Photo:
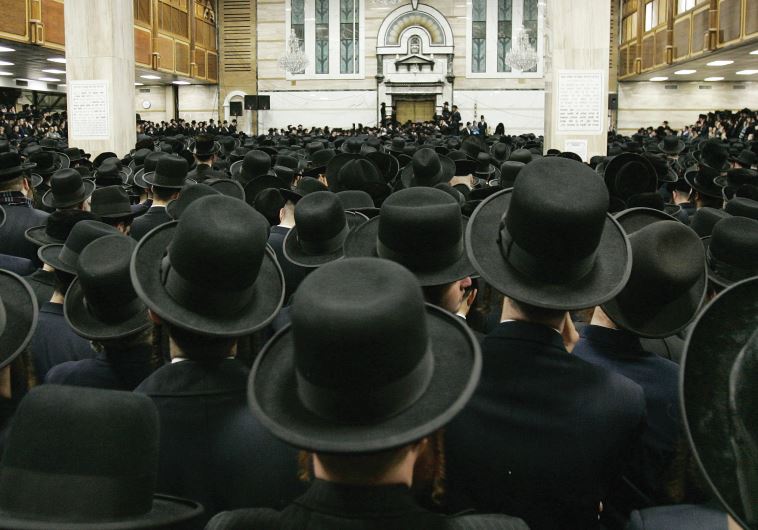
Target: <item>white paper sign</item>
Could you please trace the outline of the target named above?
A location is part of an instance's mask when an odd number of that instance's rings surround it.
[[[68,92],[68,115],[71,138],[93,140],[108,139],[110,135],[108,80],[81,80],[67,82]]]
[[[604,99],[604,76],[602,70],[559,70],[558,76],[557,132],[562,133],[570,133],[579,132],[597,134],[604,133],[603,125],[606,103]]]
[[[580,156],[583,161],[588,162],[588,141],[585,139],[567,139],[564,143],[564,151],[572,152]]]

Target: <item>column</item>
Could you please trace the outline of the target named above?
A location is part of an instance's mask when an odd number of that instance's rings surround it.
[[[594,155],[605,155],[607,151],[608,105],[608,94],[611,0],[572,0],[571,2],[559,1],[546,2],[545,30],[546,34],[545,150],[552,148],[579,153],[586,162]]]
[[[106,1],[100,0],[66,0],[64,5],[65,23],[67,86],[67,99],[69,123],[69,145],[81,148],[95,156],[101,152],[110,151],[122,156],[134,147],[136,139],[135,125],[134,92],[135,61],[134,57],[133,4],[131,0]]]

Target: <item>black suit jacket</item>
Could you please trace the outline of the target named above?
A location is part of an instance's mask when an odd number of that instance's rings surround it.
[[[698,505],[676,505],[650,508],[632,512],[627,530],[728,530],[728,522],[726,514],[720,510]]]
[[[34,292],[38,302],[38,306],[41,307],[44,303],[49,302],[55,290],[56,280],[55,273],[52,271],[48,271],[41,269],[40,268],[25,278]]]
[[[37,265],[42,264],[37,256],[37,245],[25,239],[25,232],[28,228],[45,224],[48,213],[23,205],[7,205],[3,205],[6,215],[6,222],[0,229],[0,253],[29,259]]]
[[[236,360],[228,359],[214,365],[187,360],[161,367],[134,390],[152,398],[158,409],[160,425],[160,445],[158,477],[156,491],[193,499],[204,504],[206,516],[210,517],[219,511],[247,507],[282,508],[302,493],[304,486],[297,478],[297,452],[268,433],[247,408],[248,369]]]
[[[483,365],[480,383],[470,403],[446,429],[449,506],[455,510],[473,508],[480,512],[506,513],[523,518],[532,529],[589,529],[597,527],[598,507],[612,481],[620,475],[623,465],[639,452],[639,436],[644,427],[645,407],[643,390],[630,380],[568,354],[558,332],[544,325],[522,322],[506,322],[498,325],[482,342]]]
[[[317,530],[325,529],[366,530],[481,529],[528,530],[523,521],[502,515],[476,515],[449,517],[426,510],[416,503],[407,487],[403,485],[371,486],[350,486],[315,479],[305,494],[281,512],[270,510],[243,510],[222,513],[213,518],[206,527],[206,530],[280,529]]]
[[[57,365],[48,372],[46,379],[46,383],[127,391],[132,391],[153,372],[151,363],[152,345],[148,344],[144,344],[108,355],[104,352],[96,354],[94,358],[67,362]]]
[[[85,359],[93,357],[96,353],[92,349],[89,341],[77,335],[65,320],[63,314],[63,305],[46,302],[40,306],[38,324],[30,344],[30,350],[38,381],[43,382],[49,370],[58,365],[68,361]]]
[[[226,173],[214,169],[210,166],[203,163],[199,163],[196,168],[188,173],[187,178],[194,180],[199,183],[212,178],[229,178]]]
[[[36,269],[32,261],[26,258],[4,254],[0,254],[0,268],[12,272],[21,276],[27,276],[33,273]]]
[[[268,240],[268,243],[274,251],[284,274],[285,282],[285,303],[289,303],[290,298],[300,284],[313,269],[311,269],[299,266],[285,259],[283,249],[283,241],[290,229],[276,225],[271,228]]]
[[[165,207],[159,206],[152,206],[146,213],[134,219],[131,228],[130,235],[138,241],[147,233],[154,228],[172,220],[166,212]]]

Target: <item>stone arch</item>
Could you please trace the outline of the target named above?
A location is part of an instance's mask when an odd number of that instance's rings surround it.
[[[407,45],[409,34],[423,34],[426,38],[421,39],[430,48],[425,53],[449,54],[453,52],[453,34],[451,26],[445,16],[436,9],[425,4],[419,4],[415,10],[411,5],[406,4],[389,13],[382,23],[378,32],[377,53],[381,55],[401,53],[403,45]]]

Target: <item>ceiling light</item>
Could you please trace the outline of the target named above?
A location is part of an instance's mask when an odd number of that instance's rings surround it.
[[[721,77],[718,76],[714,77],[709,77],[705,78],[705,81],[720,81],[724,80],[724,77]]]
[[[55,69],[44,69],[41,71],[45,73],[56,74],[65,74],[66,72],[65,70]]]
[[[712,61],[707,63],[707,66],[724,66],[732,64],[735,61],[731,60],[715,60],[717,61]]]
[[[750,52],[751,55],[758,55],[758,50],[753,50],[755,51]]]
[[[144,86],[144,83],[139,82],[135,82],[134,85],[137,86]]]
[[[668,77],[664,76],[658,76],[650,78],[650,81],[658,82],[661,81],[665,81],[669,79]]]
[[[754,69],[748,69],[744,70],[738,71],[735,73],[738,75],[753,75],[758,73],[758,70]]]
[[[53,57],[47,59],[48,61],[61,64],[65,64],[66,63],[66,59],[61,57]]]
[[[176,85],[189,85],[190,83],[190,82],[178,80],[176,81],[171,82]]]
[[[156,75],[149,74],[147,75],[141,75],[140,77],[144,79],[153,80],[157,80],[161,79],[161,77]]]
[[[0,71],[0,76],[12,76],[13,74],[13,73],[5,71]]]
[[[13,66],[14,64],[13,62],[1,61],[0,62],[0,66]]]
[[[51,82],[60,82],[61,80],[57,78],[47,77],[42,77],[38,78],[40,81]]]
[[[0,52],[11,52],[16,51],[12,48],[6,47],[4,46],[0,46]]]
[[[697,70],[691,69],[684,69],[682,70],[674,71],[675,75],[687,75],[691,74],[696,73]]]

